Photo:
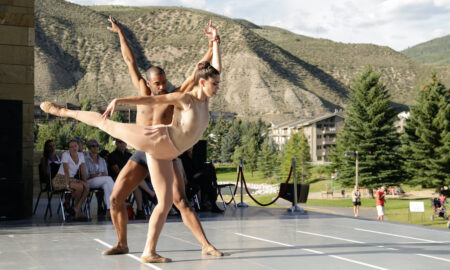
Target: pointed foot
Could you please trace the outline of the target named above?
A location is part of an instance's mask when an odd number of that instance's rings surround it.
[[[63,113],[66,108],[55,104],[50,102],[43,102],[40,104],[40,108],[45,112],[53,115],[60,116],[64,116]]]
[[[127,254],[129,251],[128,247],[121,247],[116,245],[116,246],[113,247],[109,249],[103,251],[102,254],[103,255],[114,255]]]
[[[224,256],[224,253],[223,253],[215,248],[215,247],[211,245],[212,246],[205,247],[207,248],[202,248],[202,254],[207,255],[218,256],[216,257]]]
[[[157,254],[155,254],[151,255],[141,256],[141,262],[146,263],[167,263],[173,261],[169,258],[166,258],[161,256]]]

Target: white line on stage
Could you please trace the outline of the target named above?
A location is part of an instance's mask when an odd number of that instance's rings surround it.
[[[326,255],[333,258],[353,263],[366,266],[372,268],[382,270],[386,270],[388,269],[384,268],[377,266],[358,261],[345,258],[340,256],[332,255],[327,254],[323,252],[310,249],[308,249],[302,248],[301,250],[316,254],[321,254]],[[289,247],[294,247],[294,245],[287,244],[270,240],[253,236],[248,235],[239,233],[234,233],[237,235],[253,239],[276,244]]]
[[[439,241],[437,241],[424,239],[407,236],[394,234],[390,233],[376,231],[363,229],[359,228],[354,228],[355,230],[367,232],[379,234],[392,236],[402,238],[417,240],[432,243],[443,243]]]
[[[450,260],[448,259],[443,258],[429,255],[423,254],[415,254],[417,255],[430,258],[438,260],[447,261],[445,262],[450,262]]]
[[[308,232],[302,231],[296,231],[299,233],[307,234],[317,236],[328,238],[339,240],[355,243],[361,244],[365,244],[364,242],[348,239],[337,237],[331,236],[315,233]]]

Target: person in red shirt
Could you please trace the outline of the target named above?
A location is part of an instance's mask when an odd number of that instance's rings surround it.
[[[384,207],[386,191],[386,187],[384,186],[381,187],[381,188],[377,190],[376,195],[376,206],[378,215],[377,219],[381,221],[384,220]]]

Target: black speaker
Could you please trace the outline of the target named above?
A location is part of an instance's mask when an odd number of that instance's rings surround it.
[[[306,203],[307,201],[308,196],[309,192],[309,184],[297,184],[297,202],[300,203]],[[292,204],[294,201],[294,184],[288,182],[285,193],[281,196],[282,198],[287,200],[291,202]],[[285,183],[280,183],[280,191],[284,189]]]
[[[0,100],[0,115],[4,116],[0,128],[0,149],[2,149],[0,156],[0,218],[20,218],[24,216],[24,182],[22,176],[22,136],[23,114],[23,108],[22,101],[8,100]]]
[[[202,164],[206,162],[207,160],[207,141],[205,140],[200,140],[194,145],[193,150],[193,158],[195,162],[198,162],[198,164]]]

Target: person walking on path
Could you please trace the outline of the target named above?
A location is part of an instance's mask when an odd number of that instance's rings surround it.
[[[353,205],[354,217],[358,217],[359,213],[359,209],[361,205],[361,196],[360,191],[358,186],[355,186],[354,190],[352,192],[352,199]]]
[[[376,195],[376,205],[378,217],[377,218],[378,220],[383,221],[384,219],[384,207],[386,191],[386,187],[384,186],[381,187],[381,188],[377,190]]]

